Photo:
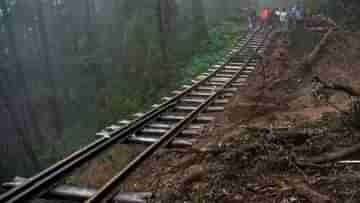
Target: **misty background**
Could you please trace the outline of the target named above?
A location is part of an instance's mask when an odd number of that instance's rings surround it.
[[[251,6],[259,9],[263,7],[286,7],[295,3],[302,3],[307,7],[319,10],[335,1],[331,0],[310,1],[305,0],[152,0],[0,0],[0,130],[1,134],[0,151],[0,181],[15,176],[30,176],[84,145],[95,139],[95,133],[107,125],[132,113],[141,111],[169,92],[197,71],[189,65],[205,66],[217,58],[212,55],[193,59],[195,55],[222,50],[226,45],[223,30],[213,30],[220,24],[231,21],[246,28],[246,8]]]
[[[226,0],[207,0],[199,1],[177,0],[5,0],[0,0],[0,130],[1,134],[0,151],[0,180],[14,176],[30,176],[84,145],[95,139],[95,133],[110,123],[130,113],[139,111],[166,93],[180,81],[184,80],[187,65],[193,55],[202,52],[201,44],[215,37],[208,33],[212,27],[228,18],[240,16],[241,8],[249,6],[250,1]]]

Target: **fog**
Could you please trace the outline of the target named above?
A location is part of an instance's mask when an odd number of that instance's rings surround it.
[[[0,155],[0,178],[4,179],[15,175],[29,176],[48,166],[73,151],[95,139],[95,133],[112,121],[141,110],[165,92],[170,92],[165,87],[173,85],[185,71],[184,66],[194,54],[198,53],[201,42],[209,37],[207,33],[212,27],[227,18],[243,16],[242,10],[250,5],[252,1],[218,0],[190,1],[186,0],[48,0],[1,0],[0,5],[0,127],[1,132]]]

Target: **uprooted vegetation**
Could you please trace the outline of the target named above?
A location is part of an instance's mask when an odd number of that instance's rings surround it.
[[[356,159],[359,154],[360,133],[356,123],[358,116],[358,95],[355,72],[357,71],[356,51],[359,47],[359,36],[352,33],[336,32],[328,36],[328,43],[323,43],[323,49],[316,54],[316,59],[309,61],[303,60],[306,65],[300,63],[294,67],[287,57],[287,53],[292,50],[280,45],[272,49],[272,54],[265,70],[258,69],[258,76],[251,82],[247,97],[239,96],[236,115],[232,119],[242,117],[241,105],[247,102],[253,103],[252,109],[245,111],[251,112],[248,119],[241,123],[243,126],[236,125],[230,132],[235,133],[236,139],[232,139],[230,143],[238,148],[243,144],[252,146],[245,152],[237,153],[223,165],[228,166],[219,179],[231,181],[222,185],[222,189],[230,194],[231,202],[357,202],[360,198],[356,189],[360,182],[358,174],[359,166],[337,161],[352,159]],[[266,86],[261,87],[262,75],[267,75]],[[343,60],[333,56],[340,53]],[[215,202],[226,201],[220,197]],[[263,91],[253,91],[252,87]],[[315,88],[320,82],[321,88]],[[260,92],[256,96],[251,92]],[[350,46],[344,47],[343,42]]]
[[[338,202],[358,202],[360,198],[358,191],[360,184],[359,165],[340,161],[356,160],[360,154],[359,104],[358,95],[360,84],[357,80],[358,74],[360,39],[360,34],[332,30],[325,34],[305,33],[318,42],[310,44],[312,52],[297,50],[295,55],[291,41],[291,36],[281,33],[275,35],[256,72],[249,80],[249,84],[228,107],[225,115],[219,115],[216,124],[209,129],[214,129],[213,133],[208,132],[198,139],[197,145],[191,149],[177,150],[164,150],[146,163],[146,171],[139,169],[136,175],[129,178],[129,183],[120,187],[123,191],[153,191],[156,195],[154,202],[222,202],[226,203],[243,202],[265,203],[270,202],[309,202],[313,203]]]

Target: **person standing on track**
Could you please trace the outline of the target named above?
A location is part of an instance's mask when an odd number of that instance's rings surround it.
[[[292,28],[292,30],[296,30],[297,28],[298,19],[297,16],[299,9],[300,9],[298,5],[294,5],[291,9],[291,10],[292,26],[291,24]]]
[[[288,30],[288,14],[285,8],[284,7],[280,13],[279,20],[280,18],[281,28],[283,32],[287,32]]]
[[[262,8],[261,14],[261,18],[263,26],[267,26],[269,24],[270,10],[269,8],[264,8],[263,10]]]
[[[280,8],[276,8],[273,13],[274,17],[274,19],[273,20],[276,26],[280,26],[280,19],[281,9]]]
[[[295,17],[296,15],[297,27],[299,27],[301,29],[305,28],[304,27],[304,18],[305,16],[303,7],[298,6],[296,12]]]
[[[275,9],[270,9],[269,7],[269,14],[268,21],[269,25],[273,26],[274,24],[274,22],[276,18],[275,13]]]
[[[251,31],[255,29],[256,27],[256,10],[253,8],[249,8],[248,10],[248,14],[249,30]]]

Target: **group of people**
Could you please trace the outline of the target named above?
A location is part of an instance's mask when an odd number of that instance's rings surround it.
[[[257,25],[264,25],[262,26],[275,25],[280,26],[283,31],[289,31],[289,29],[295,29],[299,27],[303,26],[304,16],[304,9],[301,7],[296,5],[287,9],[285,8],[280,9],[280,8],[275,9],[271,9],[266,7],[262,9],[261,10],[259,15],[257,15],[256,10],[252,8],[249,9],[248,18],[249,23],[249,27],[250,31],[255,29]]]

